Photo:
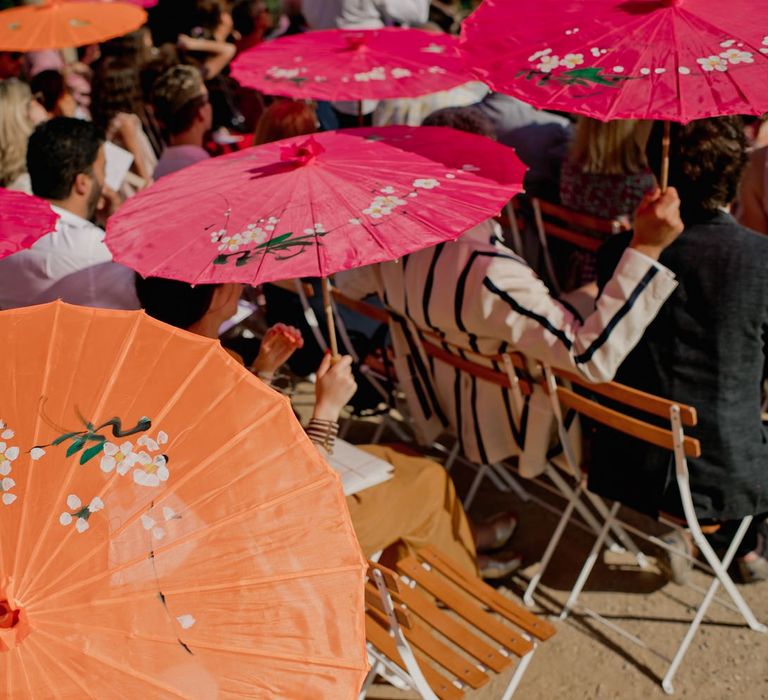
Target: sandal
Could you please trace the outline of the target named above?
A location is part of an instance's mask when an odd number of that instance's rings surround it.
[[[516,552],[502,552],[494,555],[480,554],[477,557],[477,564],[481,578],[487,580],[493,580],[505,578],[519,568],[522,562],[522,558],[520,554]]]
[[[506,545],[514,533],[516,529],[518,522],[517,516],[511,512],[505,512],[495,516],[484,523],[472,527],[477,549],[481,551],[490,551],[498,549]]]
[[[689,575],[693,567],[693,562],[691,557],[695,556],[695,548],[687,532],[677,530],[660,538],[671,549],[662,549],[657,559],[657,563],[663,575],[670,581],[678,585],[685,585],[688,581]]]

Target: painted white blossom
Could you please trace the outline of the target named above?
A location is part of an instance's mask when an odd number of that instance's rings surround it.
[[[431,66],[427,68],[427,73],[432,74],[442,74],[447,73],[445,69],[439,66]]]
[[[366,72],[355,73],[353,76],[354,80],[359,82],[378,81],[386,80],[387,76],[384,67],[376,67]]]
[[[304,69],[296,68],[285,69],[274,66],[265,72],[271,77],[277,79],[284,79],[288,80],[297,78]]]
[[[560,61],[560,66],[572,69],[579,65],[584,64],[584,58],[583,54],[579,53],[567,53]]]
[[[732,64],[747,63],[754,63],[753,53],[733,48],[719,54],[720,57]]]
[[[16,494],[10,493],[16,484],[12,478],[5,476],[0,482],[0,493],[2,493],[2,503],[7,506],[11,505],[17,498]]]
[[[182,628],[186,630],[192,627],[196,623],[196,619],[190,614],[180,615],[176,618]]]
[[[100,467],[103,472],[110,473],[115,470],[121,476],[125,475],[139,460],[139,456],[134,450],[133,444],[127,441],[119,445],[109,442],[105,442],[103,450],[103,455],[100,462]]]
[[[37,461],[45,456],[46,452],[43,448],[39,447],[35,447],[30,450],[30,456],[33,461]]]
[[[697,59],[697,62],[705,72],[710,72],[714,71],[723,72],[727,70],[728,63],[719,56],[712,55],[708,57]]]
[[[556,55],[547,55],[542,57],[540,62],[537,66],[538,70],[545,73],[548,73],[559,66],[560,58]]]
[[[445,51],[445,46],[440,45],[435,43],[431,43],[427,46],[422,48],[421,51],[426,53],[443,54]]]
[[[19,448],[15,446],[9,446],[5,441],[0,441],[0,476],[6,476],[11,471],[11,463],[17,459],[19,455]]]
[[[412,76],[412,72],[408,69],[404,68],[393,68],[390,72],[393,78],[398,79],[404,78]]]
[[[439,181],[433,178],[426,178],[424,179],[417,179],[413,181],[412,186],[418,189],[433,189],[441,185],[440,184]]]
[[[94,497],[87,507],[83,508],[81,499],[76,495],[70,494],[66,501],[69,511],[65,511],[60,514],[59,519],[60,524],[66,527],[73,523],[77,532],[81,534],[88,530],[90,526],[88,521],[91,515],[103,509],[105,504],[100,497]]]
[[[528,61],[533,63],[539,59],[552,53],[552,48],[548,48],[543,50],[538,51],[528,57]]]
[[[135,483],[139,485],[153,488],[168,480],[169,474],[165,457],[161,455],[156,455],[149,464],[143,464],[133,470],[133,478]]]

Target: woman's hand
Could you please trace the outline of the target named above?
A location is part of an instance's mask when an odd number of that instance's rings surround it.
[[[253,371],[263,378],[269,379],[274,372],[288,360],[295,351],[303,346],[303,338],[299,329],[279,323],[268,329],[261,344],[258,355],[252,367]]]
[[[334,363],[330,354],[326,354],[317,372],[317,378],[315,390],[316,402],[313,417],[320,420],[337,421],[341,410],[347,405],[357,390],[357,385],[352,372],[352,356],[345,356]]]

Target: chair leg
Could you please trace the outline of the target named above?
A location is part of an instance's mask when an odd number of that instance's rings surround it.
[[[523,597],[524,604],[528,607],[532,607],[534,602],[533,595],[541,579],[547,568],[557,546],[561,538],[566,525],[570,519],[577,502],[580,498],[581,486],[579,486],[576,491],[573,491],[566,507],[563,512],[543,555],[537,571],[529,583]]]
[[[614,520],[611,526],[611,531],[615,534],[621,545],[620,549],[631,552],[634,556],[639,567],[644,570],[651,568],[651,564],[647,558],[618,522]],[[608,516],[609,510],[603,500],[597,495],[587,491],[586,494],[592,504],[604,520]]]
[[[489,470],[489,466],[484,464],[479,466],[477,473],[464,501],[464,509],[468,511],[473,502],[483,478]]]
[[[530,494],[506,468],[502,463],[495,463],[490,466],[514,493],[524,502],[529,502],[531,498]]]
[[[620,507],[620,503],[616,502],[611,508],[607,518],[599,534],[572,590],[561,613],[560,618],[562,620],[566,619],[576,602],[594,566],[612,523]]]
[[[460,444],[458,439],[450,451],[446,459],[444,467],[449,474],[456,460],[459,455],[460,449]]]
[[[702,539],[713,559],[711,562],[707,551],[701,550],[716,575],[698,609],[672,661],[662,682],[662,686],[665,692],[671,695],[674,691],[673,680],[675,675],[721,583],[729,593],[750,627],[754,630],[765,633],[767,627],[759,623],[728,575],[727,570],[753,518],[749,516],[743,519],[722,561],[718,560],[706,539]]]
[[[502,700],[510,700],[516,691],[525,672],[532,659],[536,649],[534,644],[534,648],[520,659],[513,675],[501,699]]]
[[[379,674],[382,666],[377,659],[372,665],[361,688],[360,692],[358,696],[358,700],[365,700],[369,689]]]

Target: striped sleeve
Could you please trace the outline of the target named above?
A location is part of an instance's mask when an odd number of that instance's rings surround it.
[[[598,382],[611,380],[623,360],[635,346],[664,303],[677,286],[673,273],[641,253],[629,248],[623,255],[613,276],[604,289],[594,312],[582,321],[570,308],[551,297],[546,287],[527,265],[505,258],[494,259],[484,270],[484,278],[478,281],[483,290],[480,296],[482,323],[496,335],[505,327],[512,346],[524,354],[560,368],[574,370],[590,381]]]

